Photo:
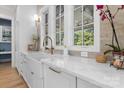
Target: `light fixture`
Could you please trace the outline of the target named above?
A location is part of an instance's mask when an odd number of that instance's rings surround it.
[[[36,27],[37,33],[37,41],[35,45],[36,50],[39,51],[40,49],[40,22],[41,20],[40,15],[39,17],[36,13],[34,16],[34,18]]]
[[[39,17],[36,13],[34,16],[35,23],[36,22],[40,22],[40,15]]]

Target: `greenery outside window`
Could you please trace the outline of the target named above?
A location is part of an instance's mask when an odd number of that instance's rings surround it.
[[[85,5],[83,6],[79,5],[75,5],[74,8],[74,45],[79,46],[94,46],[94,6],[92,5]]]

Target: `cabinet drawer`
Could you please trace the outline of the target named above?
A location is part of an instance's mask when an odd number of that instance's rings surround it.
[[[98,86],[87,81],[82,79],[77,78],[77,88],[100,88],[100,86]]]
[[[46,65],[44,65],[44,87],[47,88],[75,88],[76,86],[76,80],[75,76],[73,76],[67,73],[62,72],[59,68],[54,67]]]
[[[42,64],[37,62],[38,61],[33,60],[29,58],[26,60],[28,60],[28,64],[30,69],[30,73],[33,75],[37,76],[38,77],[42,77],[43,76],[42,73],[43,75],[42,71],[43,69],[42,68]]]

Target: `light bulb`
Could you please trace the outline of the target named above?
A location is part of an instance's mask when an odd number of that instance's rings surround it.
[[[34,16],[34,20],[37,22],[40,22],[40,18],[36,13]]]

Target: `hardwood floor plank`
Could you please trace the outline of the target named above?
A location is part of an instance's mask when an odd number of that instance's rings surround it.
[[[17,69],[11,68],[11,64],[9,63],[3,63],[1,64],[0,65],[0,88],[28,88],[27,84],[25,82],[21,76],[19,76],[17,71],[15,70]]]

